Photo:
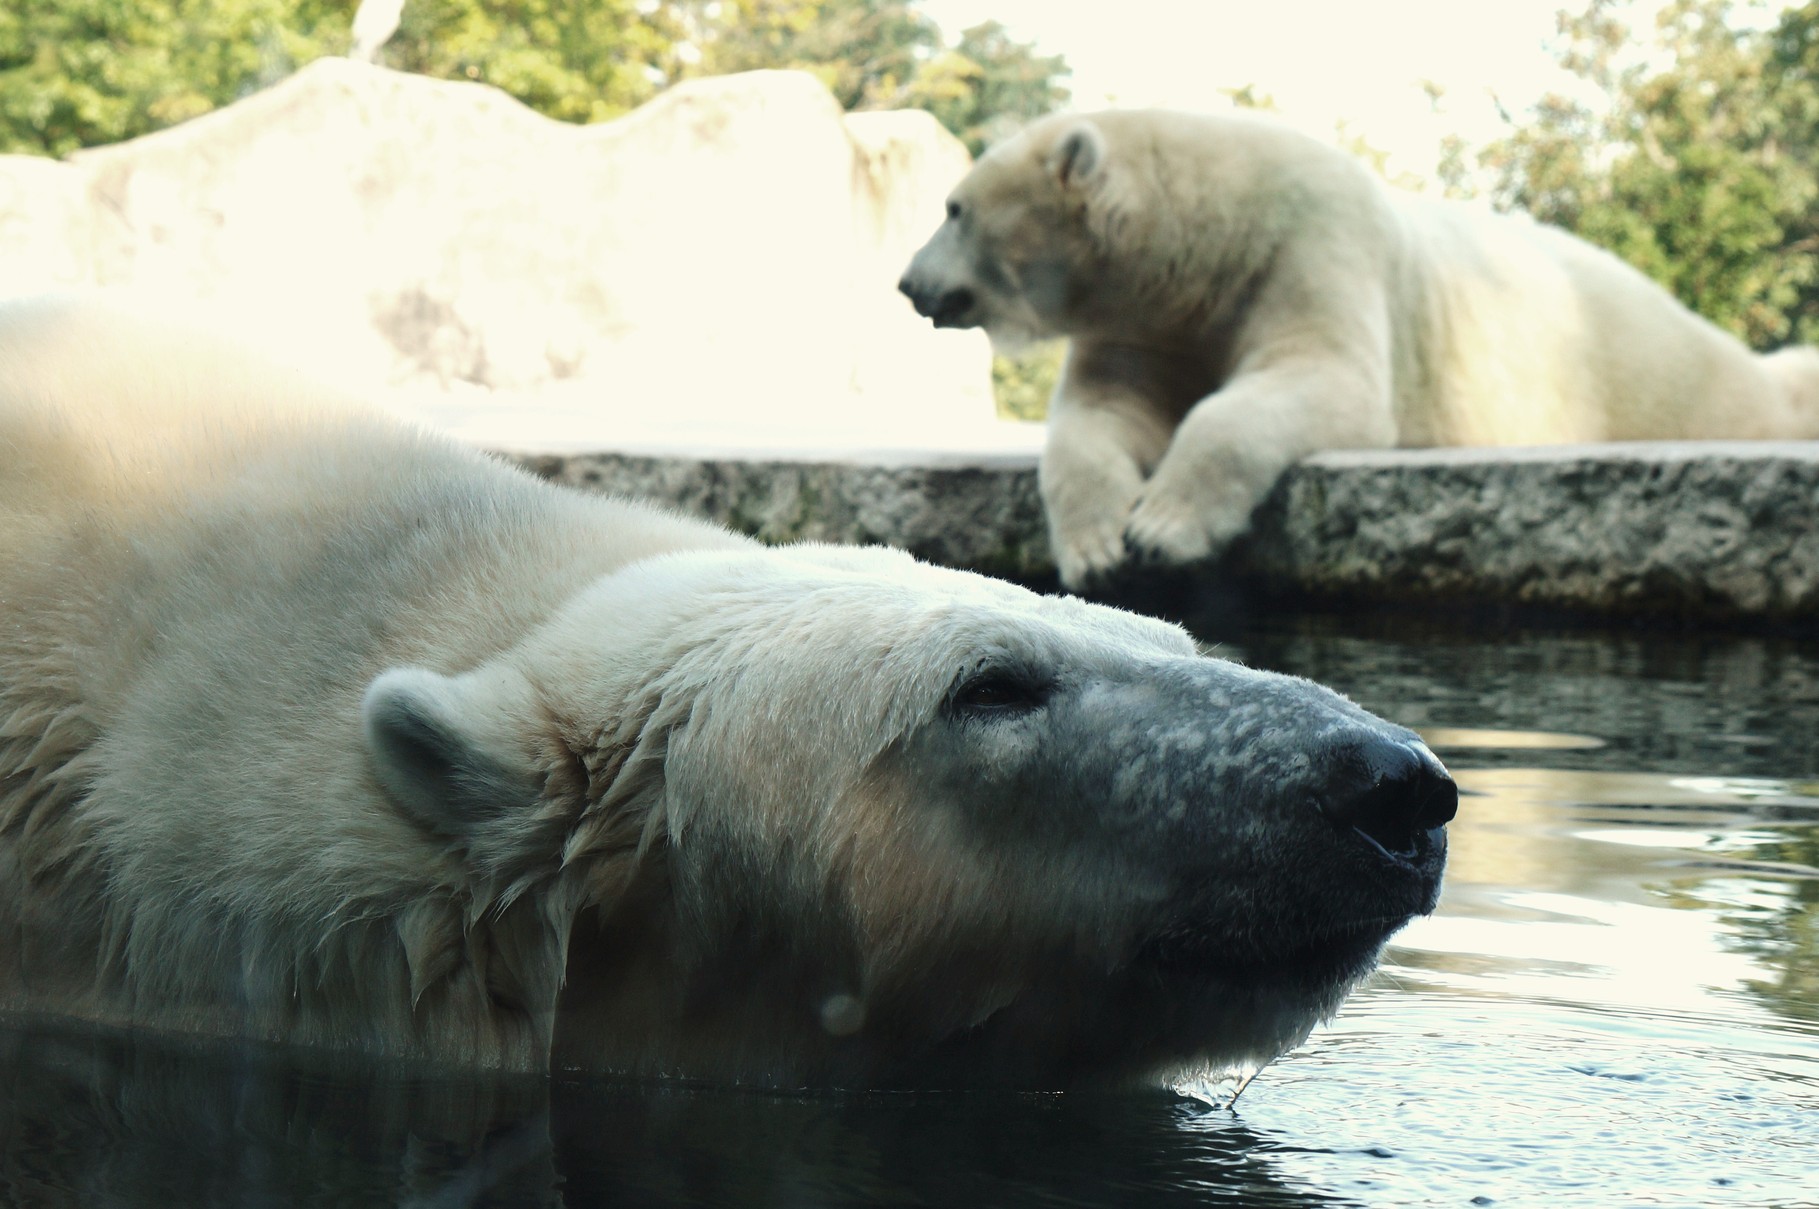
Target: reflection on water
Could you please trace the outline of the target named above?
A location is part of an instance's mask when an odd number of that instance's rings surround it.
[[[1456,770],[1464,794],[1441,911],[1401,934],[1380,975],[1302,1050],[1268,1067],[1230,1111],[1175,1096],[832,1095],[796,1097],[597,1081],[433,1081],[396,1072],[318,1069],[263,1051],[191,1053],[166,1045],[44,1030],[0,1029],[0,1205],[634,1206],[639,1205],[1819,1205],[1819,781],[1819,646],[1767,640],[1385,633],[1302,622],[1239,635],[1226,652],[1330,682],[1374,710],[1417,727]]]
[[[1518,750],[1523,749],[1564,750],[1595,748],[1604,746],[1605,741],[1591,736],[1563,734],[1548,732],[1485,728],[1447,727],[1432,727],[1423,732],[1423,739],[1436,751],[1452,751],[1462,749]]]
[[[1248,636],[1246,655],[1331,682],[1367,706],[1418,727],[1454,769],[1463,793],[1442,909],[1401,933],[1380,976],[1313,1045],[1267,1072],[1239,1112],[1266,1136],[1279,1119],[1369,1120],[1377,1092],[1394,1104],[1396,1160],[1372,1174],[1335,1145],[1296,1164],[1295,1175],[1324,1188],[1374,1181],[1365,1203],[1517,1203],[1819,1205],[1819,1153],[1807,1123],[1819,1100],[1819,647],[1749,639],[1427,636],[1418,641],[1305,627]],[[1361,1096],[1352,1091],[1359,1065],[1374,1072]]]
[[[1260,1206],[1311,1206],[1330,1198],[1279,1181],[1271,1167],[1279,1147],[1235,1118],[1168,1095],[1114,1098],[931,1094],[802,1097],[609,1083],[439,1084],[385,1076],[327,1078],[247,1057],[232,1062],[174,1055],[114,1042],[40,1037],[7,1050],[0,1094],[0,1203],[147,1206],[618,1206],[1048,1205],[1195,1204],[1209,1195]]]

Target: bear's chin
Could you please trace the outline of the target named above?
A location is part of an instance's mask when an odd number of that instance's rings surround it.
[[[871,1072],[867,1080],[873,1087],[1003,1089],[1026,1091],[1159,1089],[1233,1070],[1254,1071],[1303,1042],[1316,1025],[1332,1017],[1350,992],[1372,971],[1393,928],[1378,923],[1266,960],[1165,946],[1146,952],[1108,978],[1076,979],[1062,975],[1027,987],[990,1016],[947,1037],[916,1056]]]

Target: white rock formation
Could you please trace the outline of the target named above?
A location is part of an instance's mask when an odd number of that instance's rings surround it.
[[[489,86],[432,80],[341,59],[321,59],[270,89],[174,129],[57,161],[0,156],[0,294],[76,286],[131,288],[169,305],[197,305],[317,371],[495,443],[538,444],[804,443],[806,434],[862,440],[990,427],[989,355],[984,342],[931,331],[893,289],[904,262],[939,220],[944,193],[968,166],[964,148],[923,112],[845,115],[821,84],[804,74],[764,72],[684,83],[619,121],[580,127],[548,120]]]

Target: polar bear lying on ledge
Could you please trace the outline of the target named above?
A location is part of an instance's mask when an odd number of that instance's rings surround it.
[[[1801,347],[1762,357],[1690,312],[1639,271],[1559,230],[1391,190],[1346,154],[1263,118],[1124,111],[1044,119],[985,155],[949,197],[948,218],[908,267],[901,288],[938,326],[983,327],[999,341],[1069,336],[1071,352],[1052,406],[1040,483],[1062,581],[1078,588],[1134,555],[1174,563],[1214,556],[1248,527],[1251,511],[1290,464],[1320,449],[1445,445],[1529,445],[1629,439],[1819,437],[1819,352]]]
[[[560,1067],[790,1086],[1130,1084],[1276,1054],[1332,1011],[1396,929],[1435,904],[1455,790],[1419,740],[1314,684],[1203,658],[1172,625],[918,563],[888,549],[765,548],[705,524],[551,486],[445,440],[361,413],[224,349],[80,302],[0,307],[0,1011],[530,1071]]]

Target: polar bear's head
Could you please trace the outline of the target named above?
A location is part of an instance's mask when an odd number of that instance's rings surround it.
[[[1108,193],[1115,185],[1107,140],[1098,119],[1059,117],[1041,121],[989,151],[947,197],[945,221],[914,257],[898,284],[917,309],[938,327],[984,328],[999,347],[1013,349],[1032,340],[1069,334],[1069,318],[1081,305],[1085,294],[1103,288],[1108,265],[1106,233]]]
[[[1455,788],[1419,740],[1314,684],[1201,656],[1175,626],[923,564],[887,550],[804,549],[662,555],[601,580],[508,656],[459,676],[395,668],[368,688],[363,715],[373,767],[396,808],[463,858],[498,900],[531,899],[565,934],[552,1041],[557,1064],[771,1084],[1061,1086],[1145,1081],[1230,1062],[1261,1062],[1301,1039],[1372,965],[1388,935],[1435,904]]]

